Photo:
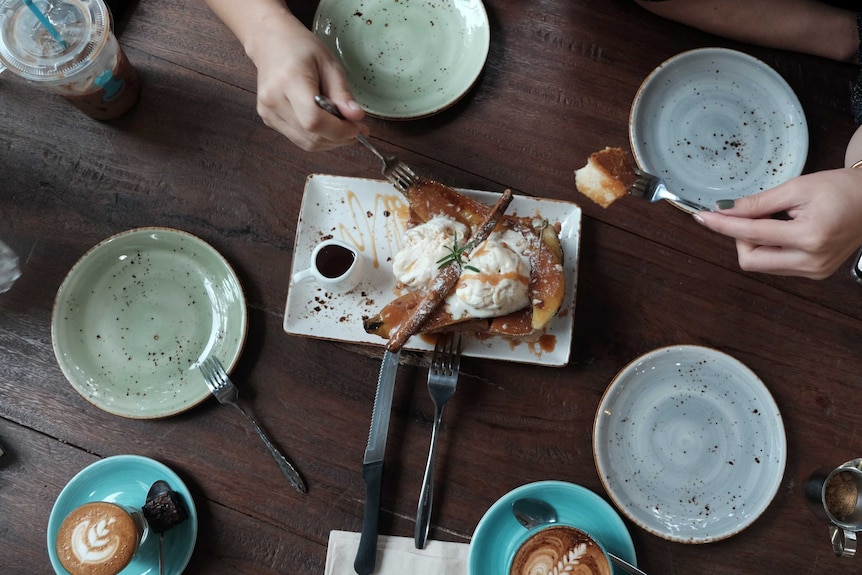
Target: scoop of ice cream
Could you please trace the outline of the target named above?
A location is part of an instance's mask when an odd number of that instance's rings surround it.
[[[406,234],[404,247],[396,254],[393,264],[393,270],[396,280],[411,290],[422,289],[431,284],[439,270],[439,260],[449,255],[457,237],[460,246],[467,242],[468,227],[447,216],[436,216],[426,222],[409,229]]]
[[[447,298],[446,302],[453,317],[461,318],[465,313],[472,317],[481,318],[502,316],[526,307],[529,303],[530,268],[526,241],[519,233],[508,230],[503,233],[495,232],[471,253],[453,295]]]
[[[507,229],[491,233],[487,240],[464,255],[462,274],[455,289],[445,300],[446,309],[455,320],[467,317],[482,318],[502,316],[528,306],[530,274],[529,243],[519,232]],[[404,247],[394,257],[393,268],[396,280],[411,290],[428,289],[439,272],[440,260],[451,254],[457,237],[459,247],[468,242],[466,226],[446,216],[438,216],[407,231]]]

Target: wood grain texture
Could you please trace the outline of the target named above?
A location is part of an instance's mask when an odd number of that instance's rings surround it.
[[[265,126],[255,113],[255,70],[230,32],[201,1],[148,0],[137,3],[123,21],[120,39],[143,81],[142,99],[130,114],[112,123],[93,122],[61,101],[5,74],[0,80],[0,236],[21,256],[23,275],[10,292],[0,295],[0,446],[0,572],[13,574],[50,573],[45,538],[48,516],[61,487],[83,467],[101,458],[126,453],[150,456],[170,466],[189,484],[200,516],[200,532],[188,574],[322,574],[330,529],[359,530],[365,499],[360,473],[381,348],[288,336],[281,328],[302,191],[309,173],[379,178],[379,164],[359,145],[319,154],[305,153]],[[438,447],[432,538],[468,542],[483,513],[497,498],[523,483],[555,478],[583,485],[607,498],[594,466],[591,434],[596,407],[613,376],[632,359],[659,346],[701,344],[734,355],[760,376],[780,406],[788,439],[788,464],[778,494],[762,517],[736,537],[706,545],[672,544],[628,523],[643,570],[657,574],[856,573],[856,562],[832,556],[825,525],[806,506],[801,487],[812,471],[862,455],[857,406],[862,386],[862,289],[843,271],[821,282],[740,272],[732,241],[708,232],[670,204],[646,205],[631,197],[603,210],[576,194],[573,174],[593,151],[607,145],[627,146],[630,104],[642,80],[662,61],[685,50],[714,45],[744,50],[776,69],[797,93],[807,116],[811,136],[807,172],[838,167],[853,129],[848,92],[857,67],[727,41],[661,20],[628,1],[487,0],[493,38],[488,63],[477,84],[461,102],[437,116],[412,122],[369,121],[374,142],[426,174],[449,185],[577,201],[584,211],[571,363],[557,369],[465,358],[458,392],[448,405]],[[50,321],[55,294],[69,270],[90,247],[115,233],[145,225],[183,229],[214,245],[236,268],[249,305],[248,341],[234,375],[242,400],[302,473],[310,488],[304,497],[290,488],[243,417],[212,400],[174,417],[156,420],[126,420],[103,412],[78,395],[65,379],[53,355]],[[411,537],[431,428],[433,405],[424,386],[428,357],[406,351],[396,387],[386,462],[380,532]],[[293,3],[304,23],[311,24],[315,3]]]

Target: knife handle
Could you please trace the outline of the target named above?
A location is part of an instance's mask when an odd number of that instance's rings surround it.
[[[366,489],[366,501],[360,539],[359,545],[354,563],[354,569],[357,575],[370,575],[374,570],[376,563],[376,558],[379,514],[381,494],[383,461],[363,465],[362,474]]]

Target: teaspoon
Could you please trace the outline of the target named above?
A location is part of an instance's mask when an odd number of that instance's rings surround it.
[[[543,500],[532,498],[522,498],[513,502],[512,507],[512,511],[515,517],[521,525],[528,529],[542,525],[557,523],[557,513],[553,506]],[[623,569],[633,575],[646,575],[646,573],[630,563],[607,551],[607,554],[613,564]]]
[[[164,532],[188,519],[188,513],[179,495],[170,486],[165,480],[157,480],[152,485],[147,493],[145,505],[142,510],[151,530],[159,535],[159,575],[164,575]]]
[[[164,495],[170,491],[170,487],[168,483],[162,480],[158,480],[151,485],[146,498],[146,503],[152,503],[160,496]],[[159,532],[159,574],[164,575],[164,537],[163,532]]]

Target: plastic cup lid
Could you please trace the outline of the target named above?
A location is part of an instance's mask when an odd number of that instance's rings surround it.
[[[62,38],[62,42],[55,39],[22,0],[0,0],[0,62],[16,74],[29,80],[40,81],[52,81],[71,75],[87,65],[92,54],[97,53],[107,38],[111,23],[110,13],[104,3],[97,0],[33,0],[35,5],[53,25]]]

